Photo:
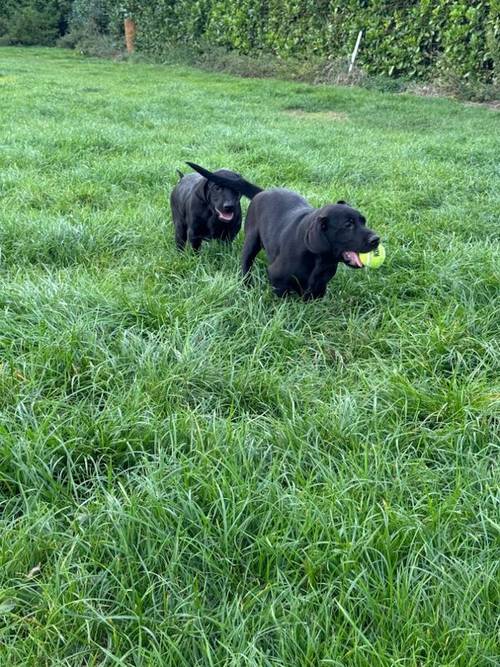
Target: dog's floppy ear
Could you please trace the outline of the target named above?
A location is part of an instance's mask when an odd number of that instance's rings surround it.
[[[232,178],[211,172],[204,168],[192,162],[186,162],[190,167],[207,179],[222,187],[225,187],[233,190],[251,199],[257,194],[262,191],[262,189],[239,176],[235,174]]]
[[[190,167],[196,171],[205,178],[220,186],[226,186],[225,179],[222,177],[194,163],[190,162],[186,162]]]
[[[332,248],[326,234],[326,230],[328,225],[328,218],[321,215],[317,215],[310,224],[306,232],[305,239],[305,244],[309,251],[315,254],[321,254],[326,253]]]

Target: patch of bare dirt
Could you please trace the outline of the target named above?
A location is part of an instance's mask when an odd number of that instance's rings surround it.
[[[301,109],[288,109],[283,112],[289,116],[311,120],[320,120],[343,121],[347,120],[347,114],[342,112],[326,111],[311,111],[311,112]]]
[[[467,105],[472,106],[488,107],[489,108],[496,111],[500,111],[500,100],[490,100],[492,101],[480,102],[470,102],[466,103]]]
[[[467,106],[485,107],[496,111],[500,111],[500,100],[488,100],[480,102],[465,101],[455,94],[449,88],[438,83],[412,83],[402,92],[420,96],[441,97],[452,99],[456,101],[464,103]]]

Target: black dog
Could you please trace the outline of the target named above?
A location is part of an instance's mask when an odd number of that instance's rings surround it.
[[[343,201],[317,209],[312,208],[306,200],[297,194],[283,189],[276,189],[263,192],[255,197],[250,205],[245,224],[245,239],[242,258],[242,276],[247,275],[258,252],[263,247],[269,260],[268,274],[275,293],[280,296],[296,291],[308,300],[324,296],[328,282],[335,276],[339,261],[355,269],[364,267],[357,253],[371,251],[377,247],[380,239],[374,232],[366,227],[366,221],[359,211],[347,205]]]
[[[371,251],[379,245],[379,238],[374,232],[366,227],[366,221],[360,212],[341,201],[315,210],[301,195],[284,189],[274,189],[263,191],[245,181],[240,185],[234,181],[231,186],[253,199],[247,213],[245,225],[245,237],[242,259],[242,273],[246,280],[257,253],[263,248],[269,260],[268,275],[275,293],[280,296],[293,292],[301,294],[305,300],[324,296],[328,282],[335,276],[339,261],[355,269],[364,267],[357,253]]]
[[[188,240],[194,250],[198,251],[203,240],[217,239],[228,242],[232,242],[241,228],[241,211],[240,200],[242,192],[231,188],[232,182],[245,183],[239,174],[223,169],[213,173],[193,164],[187,164],[209,176],[210,180],[199,174],[192,174],[184,175],[179,171],[180,178],[179,182],[173,189],[170,199],[177,247],[183,250]]]

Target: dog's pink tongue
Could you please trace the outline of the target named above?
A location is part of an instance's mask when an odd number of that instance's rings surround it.
[[[234,215],[232,212],[228,213],[226,213],[222,212],[217,209],[217,212],[220,219],[224,221],[230,221],[232,220]]]
[[[359,268],[360,268],[364,267],[357,253],[353,251],[347,251],[343,253],[345,259],[347,259],[350,263]]]

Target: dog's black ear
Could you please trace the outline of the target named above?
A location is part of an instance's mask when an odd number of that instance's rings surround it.
[[[201,175],[215,183],[222,186],[223,185],[221,177],[206,169],[194,163],[187,161],[186,164],[187,164]]]
[[[343,200],[339,200],[338,199],[337,204],[340,204],[345,205],[347,202]]]
[[[214,173],[192,162],[186,162],[189,166],[207,179],[217,184],[217,185],[231,189],[251,199],[263,190],[236,174],[231,178]]]
[[[179,177],[179,181],[180,180],[184,177],[184,174],[178,169],[176,169],[176,171]]]
[[[326,234],[328,224],[328,220],[325,216],[317,215],[310,224],[306,232],[305,239],[305,244],[309,251],[315,254],[320,254],[327,253],[330,249],[330,244]]]

